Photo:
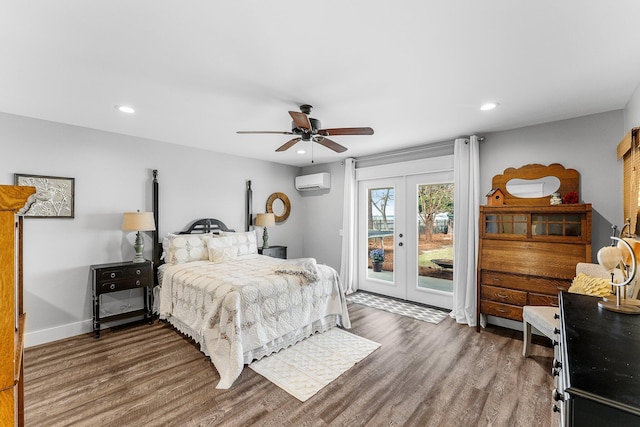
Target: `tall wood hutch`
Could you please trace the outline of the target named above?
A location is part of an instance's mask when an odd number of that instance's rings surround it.
[[[22,255],[22,232],[23,218],[19,213],[27,210],[29,197],[35,193],[35,187],[17,186],[0,186],[0,424],[5,425],[24,425],[23,382],[23,356],[25,321],[25,315],[23,309]]]
[[[493,188],[500,188],[504,194],[504,206],[480,206],[480,225],[477,294],[477,323],[479,329],[481,313],[522,322],[522,307],[526,305],[549,305],[558,306],[558,292],[568,290],[575,275],[576,264],[580,262],[591,262],[591,245],[592,209],[590,204],[568,204],[550,205],[550,196],[534,198],[521,198],[510,195],[505,183],[514,178],[532,180],[548,176],[556,176],[560,181],[560,191],[563,195],[572,191],[578,192],[579,175],[577,171],[554,164],[549,166],[527,165],[517,169],[506,169],[503,175],[494,176]]]

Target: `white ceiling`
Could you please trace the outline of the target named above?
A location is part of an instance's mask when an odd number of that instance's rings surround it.
[[[339,155],[315,143],[314,160],[320,163],[452,139],[461,135],[490,132],[624,108],[640,79],[640,0],[547,0],[336,0],[314,1],[288,0],[185,1],[153,0],[0,0],[0,111],[298,166],[310,165],[312,154],[298,155],[295,148],[278,154],[273,151],[291,137],[284,135],[237,135],[236,130],[291,130],[289,112],[305,102],[314,106],[311,116],[320,119],[324,127],[372,126],[374,136],[337,136],[332,138],[350,150]],[[120,113],[114,105],[130,104],[138,111],[133,116]],[[480,104],[496,100],[501,106],[490,112],[479,111]]]

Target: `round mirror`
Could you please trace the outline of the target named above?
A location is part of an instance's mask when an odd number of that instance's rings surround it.
[[[270,195],[267,201],[266,208],[266,212],[274,214],[276,222],[280,222],[285,221],[288,217],[290,213],[291,207],[290,202],[287,196],[283,193],[278,192]]]

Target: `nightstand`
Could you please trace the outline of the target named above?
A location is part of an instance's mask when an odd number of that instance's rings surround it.
[[[95,265],[90,266],[91,271],[93,292],[93,330],[95,334],[95,338],[99,338],[100,334],[100,323],[113,321],[137,316],[144,315],[144,319],[149,321],[149,325],[153,323],[152,311],[153,301],[152,289],[153,285],[153,263],[150,261],[139,262],[135,263],[130,261]],[[137,288],[144,288],[144,308],[101,318],[99,310],[100,302],[100,295],[125,290],[134,289]]]
[[[267,248],[258,247],[258,253],[262,255],[278,258],[287,259],[287,246],[270,246]]]

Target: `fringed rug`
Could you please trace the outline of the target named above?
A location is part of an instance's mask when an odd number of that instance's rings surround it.
[[[253,370],[298,399],[304,402],[379,347],[380,344],[347,332],[338,328],[333,328],[323,333],[314,335],[288,348],[252,363],[248,366]]]
[[[447,317],[448,313],[442,310],[399,300],[378,295],[366,292],[359,291],[347,296],[348,301],[368,306],[374,308],[409,317],[426,322],[437,324]]]

